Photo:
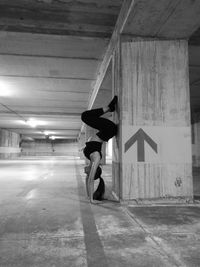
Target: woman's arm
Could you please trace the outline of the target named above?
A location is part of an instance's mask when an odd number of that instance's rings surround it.
[[[91,169],[91,165],[88,165],[84,167],[84,171],[87,175],[86,176],[85,185],[86,183],[86,189],[87,197],[89,198],[88,183],[89,174]]]
[[[88,180],[89,176],[87,174],[85,182],[86,188],[87,197],[89,197],[88,184]]]
[[[90,157],[91,161],[91,168],[88,179],[87,187],[89,195],[90,202],[94,204],[98,202],[93,200],[94,186],[94,178],[98,167],[101,159],[100,156],[99,152],[95,151],[96,152],[91,153]]]

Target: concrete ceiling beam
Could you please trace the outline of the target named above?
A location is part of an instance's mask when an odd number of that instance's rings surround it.
[[[102,83],[110,63],[114,49],[115,48],[118,41],[118,39],[120,35],[123,31],[124,26],[134,5],[134,1],[132,0],[125,0],[122,5],[122,7],[119,14],[111,39],[108,46],[102,62],[99,69],[97,78],[90,98],[89,101],[88,109],[91,109],[93,105],[97,95]]]
[[[136,36],[152,37],[176,39],[183,38],[188,38],[199,28],[200,24],[200,1],[196,0],[193,1],[189,0],[149,0],[134,0],[128,17],[125,23],[123,30],[123,34],[128,34]]]
[[[124,0],[118,19],[102,63],[99,69],[99,73],[90,98],[88,108],[91,109],[102,83],[111,59],[113,51],[117,43],[120,34],[126,35],[161,38],[188,38],[200,27],[200,1],[194,0],[195,1],[185,0],[159,0],[161,1],[153,0]]]

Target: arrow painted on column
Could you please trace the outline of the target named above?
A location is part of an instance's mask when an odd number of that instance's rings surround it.
[[[137,140],[138,143],[137,148],[137,152],[138,162],[144,162],[145,160],[145,154],[144,141],[146,141],[157,154],[157,144],[143,131],[144,130],[140,128],[125,144],[124,149],[125,153]]]

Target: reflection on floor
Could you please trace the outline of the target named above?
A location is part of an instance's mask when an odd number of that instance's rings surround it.
[[[77,157],[40,157],[36,158],[25,158],[20,160],[0,161],[0,267],[114,267],[175,267],[179,266],[196,267],[200,266],[200,205],[190,205],[130,206],[126,207],[114,201],[111,194],[111,163],[103,167],[103,174],[107,187],[107,199],[98,205],[90,205],[85,193],[85,175],[83,171],[84,162]]]

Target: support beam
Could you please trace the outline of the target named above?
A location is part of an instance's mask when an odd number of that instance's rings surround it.
[[[124,41],[121,37],[121,41],[116,50],[114,60],[114,71],[113,94],[118,95],[119,100],[116,115],[120,119],[118,134],[113,143],[113,188],[115,193],[123,200],[152,200],[179,201],[180,199],[184,201],[192,200],[193,195],[192,172],[190,104],[189,89],[188,56],[188,45],[186,40],[169,40],[165,41],[144,39],[145,40],[138,40]]]
[[[0,129],[0,159],[6,159],[15,158],[19,156],[21,152],[21,150],[19,146],[20,142],[20,135],[17,133],[4,129]]]
[[[103,81],[105,75],[114,51],[120,35],[123,31],[124,26],[134,5],[135,1],[131,0],[125,0],[123,3],[117,22],[114,30],[109,44],[103,60],[101,65],[99,69],[99,73],[91,96],[89,101],[89,105],[88,108],[91,109],[94,103],[96,97]]]
[[[200,1],[196,0],[195,1],[183,0],[182,1],[176,0],[163,0],[159,1],[155,0],[124,0],[117,22],[108,47],[101,65],[99,69],[99,73],[90,99],[88,108],[91,109],[93,105],[98,92],[108,67],[115,48],[121,34],[128,34],[133,36],[154,37],[166,39],[187,39],[196,31],[200,24],[200,19],[199,15],[200,9]]]
[[[135,36],[146,37],[154,37],[168,39],[187,39],[199,28],[200,22],[199,11],[200,13],[200,2],[197,0],[192,1],[188,0],[159,0],[161,1],[153,0],[135,0],[134,3],[133,8],[131,9],[123,30],[123,34],[130,34]]]
[[[90,98],[89,101],[88,109],[91,109],[94,103],[113,55],[113,52],[117,45],[120,35],[127,34],[134,36],[154,37],[165,39],[188,39],[196,30],[200,24],[200,18],[198,15],[200,11],[200,2],[196,0],[194,1],[184,0],[180,1],[176,0],[162,0],[158,2],[157,0],[124,0],[118,19],[105,55],[101,65],[99,69],[99,73]],[[84,130],[82,125],[81,132]]]

